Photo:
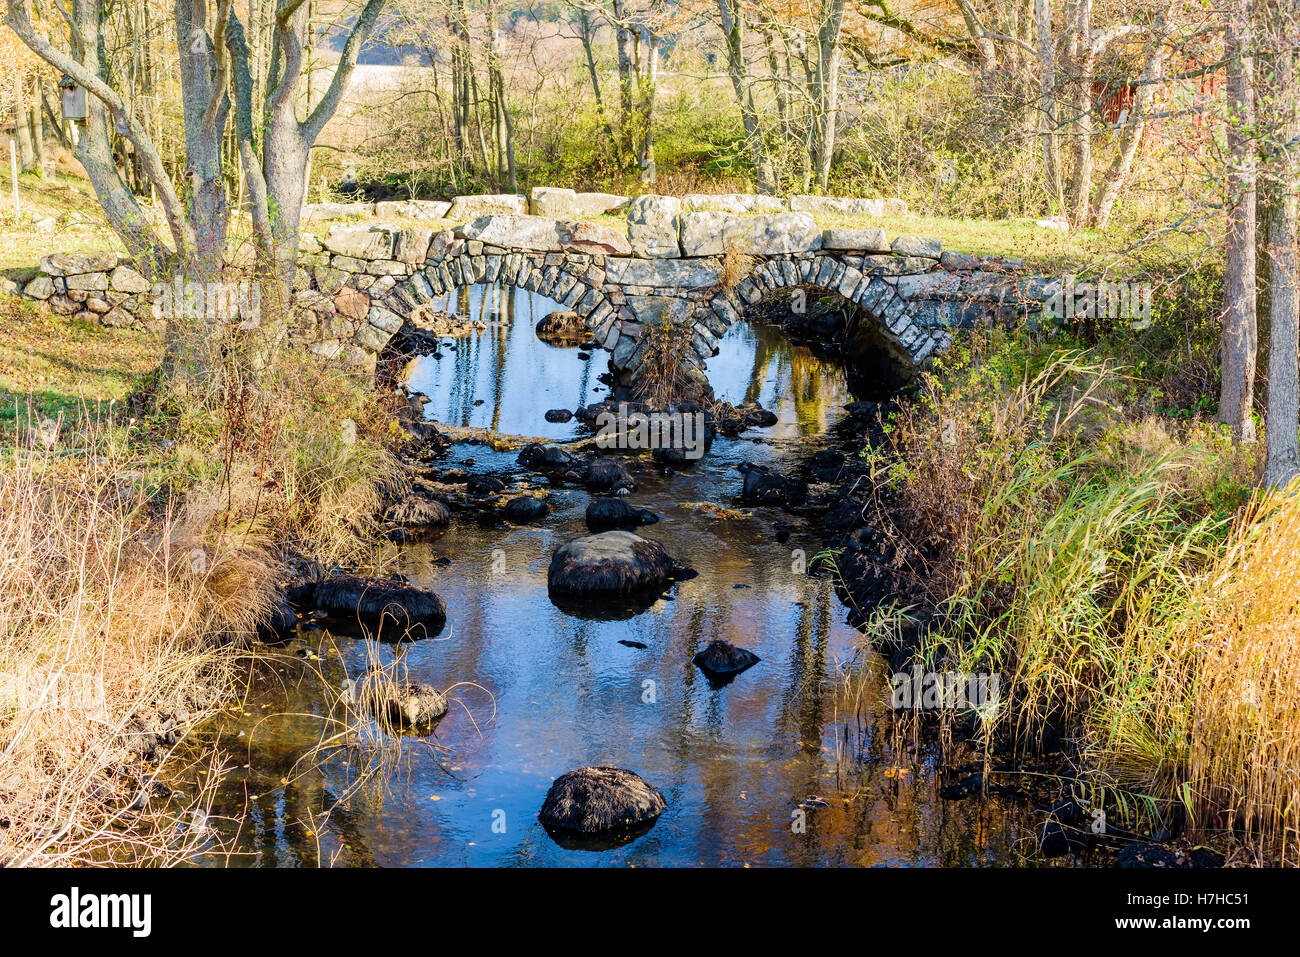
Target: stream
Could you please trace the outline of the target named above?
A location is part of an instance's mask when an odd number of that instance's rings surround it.
[[[918,760],[896,768],[883,660],[865,652],[828,580],[802,571],[824,542],[809,521],[775,509],[738,510],[739,463],[752,460],[785,471],[830,442],[844,405],[864,393],[838,365],[790,342],[778,328],[738,322],[725,336],[707,371],[716,394],[737,404],[751,398],[779,415],[778,425],[718,439],[699,465],[669,474],[640,470],[630,504],[658,512],[661,521],[640,530],[700,574],[626,620],[589,620],[562,612],[547,597],[547,565],[556,546],[587,534],[582,516],[590,495],[579,489],[552,489],[548,518],[519,528],[456,510],[444,535],[397,549],[402,573],[445,599],[449,622],[438,636],[399,645],[303,625],[276,658],[251,669],[245,705],[222,715],[215,730],[230,768],[209,818],[227,852],[212,851],[207,863],[252,866],[996,865],[1033,863],[1035,818],[1024,802],[1001,798],[941,800],[938,759],[922,747]],[[489,328],[411,362],[408,387],[430,396],[429,419],[567,441],[587,434],[576,422],[548,424],[542,413],[604,399],[605,355],[549,345],[534,334],[535,322],[561,306],[522,290],[473,287],[452,298],[448,310],[483,317]],[[366,757],[345,749],[319,760],[308,754],[317,742],[339,730],[327,721],[335,690],[347,676],[397,657],[413,677],[450,691],[451,710],[430,738],[375,736],[391,769],[334,806],[356,782]],[[664,793],[668,808],[649,831],[624,844],[595,849],[558,843],[535,819],[552,779],[573,768],[602,764],[631,768]],[[763,660],[724,686],[714,686],[690,659],[715,637],[749,649]],[[525,476],[513,453],[460,443],[440,466]]]

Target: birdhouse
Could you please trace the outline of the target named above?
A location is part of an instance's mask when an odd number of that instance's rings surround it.
[[[71,122],[83,121],[87,118],[85,90],[69,76],[65,74],[58,83],[61,93],[62,109],[64,118]]]

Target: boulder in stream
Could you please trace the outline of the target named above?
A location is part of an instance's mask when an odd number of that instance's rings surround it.
[[[722,640],[715,639],[693,657],[692,662],[706,672],[713,675],[726,676],[733,676],[750,668],[761,660],[756,654]]]
[[[449,711],[446,696],[427,683],[409,680],[392,684],[377,680],[363,680],[359,686],[350,679],[344,683],[344,697],[365,710],[379,721],[402,727],[417,727],[430,725],[441,719]]]
[[[440,597],[431,590],[403,581],[345,574],[325,578],[315,584],[312,595],[315,607],[342,617],[356,619],[371,628],[381,628],[391,623],[402,629],[421,627],[431,634],[441,630],[446,620],[446,606]]]
[[[629,829],[652,824],[667,807],[662,793],[632,771],[607,766],[580,768],[562,775],[554,781],[546,796],[537,819],[547,828],[587,835],[621,829]]]
[[[554,552],[548,571],[548,587],[552,597],[582,598],[615,597],[626,596],[662,587],[673,578],[674,563],[660,542],[643,538],[629,531],[608,531],[578,539],[561,546]]]
[[[608,490],[618,487],[635,488],[635,484],[623,463],[613,458],[605,456],[596,456],[588,465],[583,478],[584,485],[593,490]]]
[[[578,313],[571,311],[557,311],[549,314],[538,322],[535,330],[538,337],[549,342],[570,344],[576,346],[589,337],[589,333],[585,321]]]
[[[539,443],[530,443],[522,448],[517,457],[517,461],[526,468],[537,471],[548,471],[569,469],[575,462],[574,456],[566,450],[560,447],[552,445],[543,445]]]
[[[591,500],[586,508],[584,517],[587,527],[594,532],[623,528],[633,528],[657,522],[660,516],[649,510],[634,507],[619,498],[607,497],[599,497]]]
[[[523,495],[512,499],[507,503],[504,510],[505,516],[509,521],[519,524],[540,520],[548,515],[549,508],[546,502],[540,498],[527,495]]]
[[[744,476],[741,498],[745,504],[785,507],[802,505],[806,502],[808,494],[807,484],[801,481],[788,478],[770,470],[766,467],[749,462],[745,462],[735,466]]]

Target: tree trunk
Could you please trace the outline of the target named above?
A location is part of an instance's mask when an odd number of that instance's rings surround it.
[[[583,10],[579,17],[580,33],[587,66],[592,85],[595,104],[600,118],[605,138],[606,151],[611,161],[616,161],[618,151],[613,129],[609,121],[604,104],[594,55],[593,44],[595,31],[591,25],[588,12]]]
[[[834,150],[838,118],[840,38],[846,0],[826,0],[822,8],[822,14],[817,33],[817,55],[814,96],[816,128],[814,167],[818,185],[823,194],[827,189]]]
[[[1290,42],[1291,6],[1273,0],[1260,6],[1266,20],[1261,24],[1259,49],[1271,51],[1256,60],[1260,86],[1259,125],[1264,144],[1264,166],[1260,171],[1261,202],[1267,210],[1269,261],[1269,305],[1270,325],[1264,485],[1274,488],[1286,487],[1300,472],[1300,398],[1297,380],[1297,364],[1300,360],[1300,262],[1297,257],[1296,168],[1290,153],[1297,130],[1297,98],[1294,43]]]
[[[1227,68],[1227,135],[1228,151],[1225,301],[1221,342],[1221,389],[1218,420],[1231,427],[1234,441],[1250,443],[1256,440],[1252,410],[1258,334],[1255,304],[1256,278],[1256,205],[1254,144],[1250,132],[1255,120],[1249,10],[1249,0],[1233,0],[1225,17],[1225,57],[1229,60]]]
[[[1070,205],[1069,218],[1076,227],[1086,225],[1089,220],[1093,169],[1092,149],[1092,97],[1091,88],[1094,66],[1094,55],[1092,49],[1092,0],[1074,0],[1073,29],[1070,42],[1071,82],[1070,112],[1073,129],[1074,163],[1070,187]]]
[[[29,117],[28,80],[20,77],[13,85],[15,95],[14,110],[14,136],[17,146],[19,168],[21,172],[31,172],[35,167],[35,154],[31,136]]]
[[[1050,0],[1035,0],[1035,17],[1040,76],[1039,97],[1039,128],[1042,144],[1045,189],[1048,200],[1049,212],[1055,212],[1061,208],[1062,202],[1059,174],[1057,119],[1055,99],[1056,92],[1055,53],[1053,45]]]
[[[756,185],[759,193],[769,195],[774,192],[775,182],[763,132],[753,100],[752,92],[743,56],[742,17],[739,8],[739,0],[717,0],[726,51],[727,68],[737,103],[755,171]]]

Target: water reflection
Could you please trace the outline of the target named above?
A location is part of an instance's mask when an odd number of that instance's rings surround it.
[[[756,399],[779,415],[778,426],[737,439],[720,438],[698,467],[668,476],[640,473],[632,503],[659,512],[662,521],[642,531],[700,573],[636,616],[615,621],[572,617],[548,600],[545,574],[553,548],[584,533],[585,492],[554,491],[548,520],[532,527],[487,526],[459,513],[444,536],[399,550],[405,572],[444,597],[450,617],[441,637],[398,647],[307,631],[298,640],[321,660],[290,658],[260,676],[252,705],[223,724],[235,765],[249,765],[225,789],[216,813],[245,818],[231,862],[270,866],[324,863],[398,865],[801,865],[1016,862],[1022,813],[991,803],[938,801],[933,773],[891,775],[882,694],[849,694],[841,677],[859,642],[828,582],[801,573],[820,543],[815,529],[782,512],[756,510],[749,519],[696,507],[702,503],[734,504],[740,477],[730,466],[749,458],[785,468],[817,448],[851,394],[843,373],[768,329],[739,325],[728,332],[707,371],[718,394],[733,401]],[[532,326],[557,305],[522,292],[477,289],[461,294],[456,305],[494,323],[439,359],[415,360],[411,385],[432,397],[427,413],[436,420],[526,434],[577,435],[575,426],[544,423],[544,410],[598,399],[603,354],[589,362],[536,340]],[[340,760],[292,777],[293,760],[321,734],[322,687],[399,654],[413,676],[442,688],[458,684],[451,712],[430,742],[403,741],[399,772],[384,791],[360,795],[343,811],[321,816],[352,779]],[[535,820],[547,789],[558,774],[588,764],[614,764],[635,770],[664,793],[669,807],[651,830],[622,846],[596,852],[555,842]],[[763,659],[725,687],[714,687],[690,659],[715,637],[751,649]],[[451,464],[472,457],[480,468],[512,469],[515,456],[466,445],[453,450]],[[801,802],[805,828],[795,827]]]

